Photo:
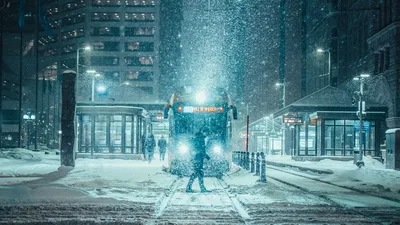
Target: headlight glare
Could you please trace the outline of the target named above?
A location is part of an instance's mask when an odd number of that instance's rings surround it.
[[[188,152],[188,146],[185,144],[180,144],[178,149],[181,154],[184,154]]]
[[[217,145],[213,147],[213,152],[218,154],[222,153],[222,149],[221,146]]]

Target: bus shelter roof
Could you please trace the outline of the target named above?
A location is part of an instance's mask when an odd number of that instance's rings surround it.
[[[344,112],[356,112],[358,109],[357,103],[355,104],[352,103],[353,99],[351,95],[348,91],[336,87],[328,86],[315,92],[298,100],[287,106],[273,113],[274,118],[286,115],[286,114],[293,113],[307,112],[311,113],[319,111],[324,111],[333,112],[337,111]],[[385,106],[378,103],[366,100],[366,111],[375,112],[387,112],[388,108]],[[358,98],[355,100],[358,101]]]

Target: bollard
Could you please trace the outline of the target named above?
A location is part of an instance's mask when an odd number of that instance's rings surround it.
[[[242,152],[242,166],[245,170],[246,168],[246,152]]]
[[[245,152],[241,151],[240,154],[240,159],[239,163],[240,167],[243,167],[243,163],[244,155],[243,153]]]
[[[261,152],[261,171],[260,182],[266,183],[267,182],[266,177],[266,163],[265,156],[264,152]]]
[[[250,159],[249,154],[251,153],[247,152],[246,151],[245,160],[245,166],[246,170],[249,170],[250,169],[249,164],[250,166],[249,161]]]
[[[255,175],[259,176],[260,174],[260,154],[258,151],[256,154],[256,174]]]
[[[250,159],[251,167],[251,173],[254,173],[254,160],[255,154],[253,151],[251,154],[251,161]]]
[[[239,156],[238,158],[239,152],[237,151],[235,151],[235,164],[238,165],[239,165]]]

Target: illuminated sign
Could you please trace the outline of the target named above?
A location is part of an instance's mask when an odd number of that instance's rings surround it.
[[[186,113],[200,112],[209,113],[223,112],[224,110],[225,109],[221,106],[222,107],[208,106],[186,106],[182,108],[179,108],[178,106],[178,111]]]
[[[205,107],[193,107],[193,111],[196,112],[223,112],[224,108],[223,110],[223,107],[207,106]]]
[[[303,124],[303,121],[301,117],[284,117],[284,123],[291,124]]]

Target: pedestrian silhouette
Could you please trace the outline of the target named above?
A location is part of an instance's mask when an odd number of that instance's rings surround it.
[[[159,139],[157,144],[158,144],[160,156],[160,160],[164,161],[165,157],[166,149],[167,145],[167,141],[165,140],[164,136],[160,136],[162,137]]]
[[[210,158],[206,153],[205,143],[205,139],[209,132],[209,129],[205,126],[201,131],[197,132],[192,140],[192,144],[193,148],[192,151],[194,151],[193,157],[191,161],[192,162],[193,172],[190,177],[189,181],[186,188],[186,192],[191,193],[193,192],[192,188],[192,184],[197,177],[199,182],[201,192],[210,192],[205,187],[204,182],[203,161],[205,159],[209,160]]]
[[[149,164],[153,158],[154,152],[154,151],[156,144],[154,137],[153,133],[152,135],[151,133],[147,139],[146,138],[145,147],[148,154],[148,158]]]

